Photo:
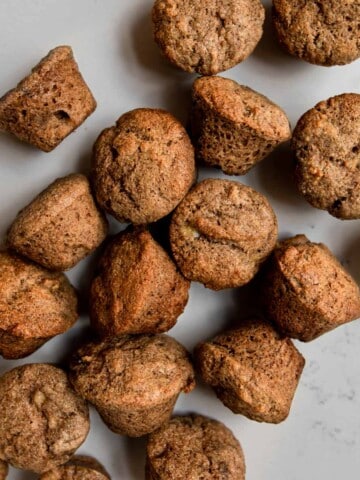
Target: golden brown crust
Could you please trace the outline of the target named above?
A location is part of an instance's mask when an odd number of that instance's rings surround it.
[[[101,207],[120,221],[142,224],[153,222],[165,216],[172,211],[183,198],[195,179],[194,151],[187,133],[178,120],[169,113],[162,110],[144,108],[130,111],[119,118],[115,126],[104,130],[95,143],[92,170],[92,176],[96,197]]]
[[[84,442],[89,430],[89,415],[87,405],[72,389],[64,372],[58,368],[45,364],[31,364],[18,367],[8,372],[0,378],[0,409],[1,413],[0,432],[0,458],[7,461],[13,466],[38,473],[42,473],[68,461],[76,450]]]
[[[168,423],[149,435],[147,446],[146,475],[146,480],[186,480],[193,479],[214,480],[245,480],[245,462],[241,446],[230,430],[223,423],[198,415],[191,415],[182,417],[173,417]]]
[[[80,73],[71,48],[67,46],[61,46],[55,48],[33,68],[32,72],[18,84],[15,88],[4,95],[0,100],[0,130],[7,131],[15,135],[21,140],[29,143],[46,152],[53,150],[61,141],[81,124],[96,109],[96,102]]]
[[[241,62],[250,55],[262,36],[265,11],[259,0],[156,0],[152,12],[155,40],[166,58],[178,67],[189,72],[196,72],[203,75],[212,75],[228,69]]]
[[[78,317],[76,292],[63,273],[53,273],[7,252],[0,252],[0,354],[5,358],[15,359],[29,355],[52,337],[68,330],[75,322]]]
[[[305,363],[304,359],[289,339],[281,337],[270,324],[258,319],[251,319],[243,322],[239,328],[222,333],[209,342],[200,343],[195,350],[195,364],[203,380],[214,388],[215,392],[220,400],[235,413],[239,413],[259,422],[279,423],[287,418],[299,379]]]
[[[277,238],[277,222],[274,212],[265,197],[251,188],[237,182],[217,179],[207,179],[196,185],[188,194],[175,211],[170,225],[170,238],[173,255],[181,271],[186,278],[204,283],[206,287],[216,290],[233,287],[238,287],[247,283],[255,276],[261,264],[271,252],[275,245]]]
[[[107,232],[107,222],[103,214],[98,210],[91,193],[89,181],[83,174],[72,174],[56,180],[42,192],[27,206],[19,213],[9,230],[7,242],[9,246],[20,254],[51,270],[63,271],[71,268],[88,255],[104,240]]]
[[[183,311],[188,299],[189,282],[177,271],[176,267],[165,251],[152,237],[148,231],[140,228],[117,235],[107,248],[99,262],[97,273],[91,285],[90,302],[90,316],[93,327],[103,336],[110,336],[128,333],[160,333],[168,330],[174,326],[178,317]]]
[[[310,242],[304,235],[299,235],[279,243],[269,262],[264,280],[264,290],[263,295],[265,306],[270,317],[284,334],[303,341],[310,341],[335,328],[360,316],[360,291],[356,283],[332,254],[325,245]]]
[[[76,390],[82,397],[93,403],[107,425],[113,432],[136,437],[144,435],[156,429],[170,418],[174,405],[180,392],[189,392],[195,387],[194,372],[187,352],[177,341],[165,335],[144,335],[130,336],[126,335],[96,343],[89,343],[80,348],[74,356],[70,365],[70,379]]]
[[[233,80],[214,76],[198,78],[193,84],[192,97],[191,128],[197,159],[207,165],[219,167],[226,173],[230,175],[242,175],[248,172],[253,166],[264,158],[280,144],[289,139],[291,135],[290,125],[285,112],[266,97],[247,87],[238,84]]]
[[[360,42],[359,29],[360,5],[357,0],[338,1],[334,0],[319,0],[315,2],[304,0],[273,0],[273,20],[276,34],[281,45],[290,54],[314,64],[326,66],[349,64],[360,56]]]
[[[348,93],[333,97],[319,103],[303,115],[298,122],[293,134],[292,145],[297,162],[295,177],[298,188],[310,204],[317,208],[327,210],[331,215],[343,219],[356,219],[360,217],[360,94]]]
[[[94,458],[86,456],[77,456],[79,455],[73,457],[66,465],[60,466],[42,475],[39,480],[111,480],[109,475],[101,464]]]

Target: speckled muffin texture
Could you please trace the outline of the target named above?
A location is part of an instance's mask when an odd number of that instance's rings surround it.
[[[8,233],[8,246],[22,255],[51,270],[68,270],[93,251],[105,238],[107,231],[107,222],[104,216],[97,207],[92,196],[88,179],[82,174],[72,174],[56,180],[42,192],[27,206],[18,214]]]
[[[113,432],[134,437],[138,437],[151,432],[169,420],[174,406],[180,392],[189,392],[195,387],[194,372],[185,348],[172,338],[165,335],[139,335],[135,336],[122,336],[96,343],[89,343],[80,348],[74,356],[70,365],[70,379],[77,392],[95,406],[104,421]]]
[[[360,56],[360,38],[359,31],[360,3],[356,0],[347,0],[343,1],[329,0],[308,1],[288,0],[273,0],[273,21],[277,37],[280,43],[290,54],[314,64],[326,66],[349,64]]]
[[[292,145],[296,160],[295,180],[300,191],[312,206],[328,211],[332,215],[341,219],[355,219],[360,218],[360,94],[346,93],[321,102],[304,114],[298,122],[293,134]]]
[[[244,320],[237,329],[227,331],[217,336],[213,340],[199,344],[195,350],[195,364],[203,380],[212,386],[219,399],[230,409],[235,413],[239,413],[259,422],[277,423],[281,422],[287,418],[299,379],[305,363],[304,359],[290,340],[281,336],[269,323],[259,319]]]
[[[194,149],[184,128],[177,119],[167,112],[162,110],[142,108],[131,111],[120,117],[115,126],[104,130],[95,143],[92,167],[92,176],[97,199],[101,207],[120,221],[138,224],[144,224],[156,221],[170,213],[178,204],[188,191],[195,179],[195,170]]]
[[[279,145],[291,137],[290,125],[285,112],[263,95],[245,86],[240,85],[232,80],[216,76],[199,78],[194,82],[192,92],[191,130],[194,143],[197,160],[209,166],[219,167],[228,175],[242,175],[246,173],[257,163],[263,159]]]
[[[4,374],[0,379],[0,458],[6,461],[15,467],[39,473],[45,472],[68,461],[76,450],[86,439],[89,429],[89,417],[87,405],[72,389],[64,372],[58,368],[47,364],[31,364],[18,367]]]
[[[189,193],[175,211],[170,225],[170,240],[174,257],[185,278],[203,283],[206,287],[216,290],[233,287],[239,287],[249,282],[256,274],[261,264],[271,252],[275,246],[277,238],[277,222],[274,212],[265,197],[248,186],[232,181],[216,179],[207,179],[196,185]]]
[[[284,334],[303,341],[310,341],[327,332],[343,324],[360,317],[360,293],[359,288],[354,280],[346,271],[325,245],[310,242],[305,235],[298,235],[294,237],[279,243],[270,260],[263,281],[263,300],[270,317]]]
[[[48,340],[57,335],[65,332],[74,324],[78,316],[77,309],[77,294],[63,273],[53,273],[3,250],[0,254],[0,355],[8,359],[15,359],[24,357],[31,354]]]
[[[90,300],[90,314],[92,325],[101,336],[110,336],[128,333],[160,333],[168,330],[174,326],[178,317],[183,311],[187,302],[190,283],[178,272],[175,265],[161,246],[154,240],[149,232],[142,228],[138,228],[133,231],[122,233],[116,236],[106,250],[101,258],[91,287]]]
[[[1,460],[0,461],[0,480],[6,480],[8,473],[8,467],[7,463]]]
[[[193,479],[214,480],[245,480],[245,464],[243,452],[241,446],[230,430],[221,422],[199,415],[190,415],[174,417],[166,424],[149,436],[147,446],[146,471],[145,480],[186,480]]]
[[[15,88],[4,95],[0,100],[0,130],[6,131],[13,134],[22,140],[46,152],[53,150],[61,141],[81,124],[96,109],[96,102],[79,71],[78,66],[74,58],[71,46],[61,46],[54,49],[34,67],[30,75],[23,79]]]
[[[262,35],[265,12],[260,0],[155,0],[152,13],[154,37],[162,52],[169,61],[178,67],[188,72],[196,72],[203,75],[212,75],[231,68],[245,59],[253,52]]]
[[[39,480],[110,480],[110,477],[102,465],[94,458],[86,456],[75,456],[65,465],[59,466],[42,475]]]

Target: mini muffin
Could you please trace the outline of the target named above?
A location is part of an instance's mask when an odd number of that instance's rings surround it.
[[[22,255],[51,270],[66,270],[71,268],[96,248],[105,238],[107,231],[107,222],[103,214],[98,210],[91,193],[89,181],[83,174],[72,174],[56,180],[42,192],[27,206],[20,212],[10,228],[8,235],[8,245]]]
[[[0,379],[0,458],[6,461],[15,467],[39,473],[45,472],[68,461],[79,446],[84,442],[89,430],[89,414],[87,405],[72,389],[64,372],[58,368],[47,364],[31,364],[18,367],[4,374]]]
[[[267,322],[257,319],[243,321],[237,329],[228,331],[216,336],[213,340],[199,344],[195,350],[195,362],[198,370],[204,382],[212,386],[219,399],[230,409],[235,413],[239,413],[259,422],[279,423],[287,418],[299,379],[305,363],[304,359],[289,339],[283,337]]]
[[[284,111],[264,96],[247,87],[238,84],[232,80],[215,76],[213,77],[203,77],[196,80],[193,85],[192,94],[191,130],[197,159],[207,165],[221,168],[224,173],[231,175],[244,175],[257,163],[263,159],[269,154],[280,144],[286,141],[291,137],[291,133],[289,121]]]
[[[78,316],[77,309],[77,299],[76,292],[63,273],[53,273],[7,252],[0,252],[0,355],[8,359],[17,359],[29,355],[53,337],[67,331],[75,322]]]
[[[39,480],[110,480],[110,477],[104,468],[98,461],[91,457],[83,456],[75,456],[65,465],[57,467],[42,475]]]
[[[357,59],[360,55],[360,40],[359,31],[360,3],[355,0],[346,1],[324,0],[299,2],[298,0],[273,0],[273,21],[277,37],[280,44],[287,52],[305,61],[318,65],[327,66],[347,64]]]
[[[245,464],[243,452],[240,444],[229,429],[223,423],[198,415],[190,415],[181,417],[174,417],[166,424],[149,436],[147,447],[146,474],[145,479],[150,480],[187,480],[191,479],[214,480],[245,480]]]
[[[232,181],[216,179],[207,179],[196,185],[189,193],[175,211],[170,225],[170,238],[172,251],[176,261],[184,276],[190,280],[199,281],[209,288],[216,290],[233,287],[239,287],[249,282],[256,274],[261,264],[271,252],[276,244],[277,236],[277,222],[274,212],[265,197],[248,186]]]
[[[120,117],[115,126],[104,130],[95,143],[92,168],[93,182],[97,199],[101,207],[120,221],[141,224],[153,222],[169,214],[185,196],[195,179],[195,170],[194,151],[190,140],[185,130],[178,120],[169,113],[161,110],[143,108],[131,111]]]
[[[233,67],[247,58],[254,50],[262,35],[265,12],[264,8],[259,0],[229,0],[222,2],[215,0],[156,0],[152,12],[155,40],[165,57],[174,65],[188,72],[196,72],[203,75],[212,75]]]
[[[74,58],[71,46],[60,46],[52,50],[35,66],[29,76],[23,79],[15,88],[4,95],[0,100],[0,130],[6,131],[15,135],[21,140],[29,143],[46,152],[53,150],[68,135],[83,123],[86,118],[96,109],[96,102],[79,71],[78,66]]]
[[[8,473],[8,467],[7,463],[1,460],[0,461],[0,480],[6,480]]]
[[[285,241],[279,243],[270,260],[263,283],[263,299],[270,318],[274,321],[281,332],[288,336],[307,342],[343,324],[360,317],[360,293],[359,288],[354,280],[345,270],[325,245],[310,242],[304,235],[298,235]]]
[[[297,161],[295,177],[298,188],[312,206],[328,211],[332,215],[341,219],[355,219],[360,218],[360,94],[349,93],[336,96],[321,102],[304,114],[300,119],[293,133],[292,146]]]
[[[159,427],[169,419],[176,401],[181,391],[188,393],[195,387],[194,372],[185,348],[173,339],[165,335],[138,335],[136,336],[123,336],[96,343],[89,343],[80,348],[73,358],[70,367],[70,379],[74,387],[79,394],[93,404],[106,424],[113,432],[134,437],[138,437],[149,433]]]
[[[90,297],[90,314],[93,327],[101,336],[110,336],[128,333],[158,333],[166,331],[173,327],[178,317],[183,311],[188,299],[188,292],[190,284],[177,270],[175,265],[164,250],[152,237],[148,231],[140,228],[117,235],[108,247],[100,260],[95,278],[92,283]]]

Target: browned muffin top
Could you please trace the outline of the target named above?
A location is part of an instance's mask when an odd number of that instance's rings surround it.
[[[96,196],[100,206],[119,220],[139,224],[154,222],[171,212],[183,198],[193,182],[195,175],[194,152],[189,138],[184,128],[176,118],[162,110],[142,108],[131,111],[120,117],[115,126],[104,130],[95,143],[92,170],[93,180]]]
[[[77,396],[71,387],[64,372],[58,368],[45,364],[30,364],[18,367],[8,372],[0,378],[0,457],[16,467],[41,473],[68,461],[77,448],[84,442],[89,430],[88,409],[85,402]]]
[[[220,422],[198,415],[192,415],[181,417],[174,417],[169,422],[149,436],[147,447],[146,480],[186,480],[193,479],[214,480],[245,480],[245,465],[243,453],[240,444],[229,429]]]
[[[344,1],[330,0],[307,1],[291,0],[273,0],[273,20],[277,36],[280,43],[290,54],[314,64],[326,66],[347,64],[360,57],[360,40],[359,29],[360,5],[357,0]]]
[[[292,148],[294,150],[297,162],[296,171],[296,180],[299,190],[314,207],[326,210],[333,216],[343,219],[353,219],[360,218],[360,94],[348,93],[333,97],[325,101],[320,102],[301,117],[293,133]]]
[[[240,286],[250,281],[256,273],[260,265],[270,253],[275,245],[277,237],[277,222],[274,212],[265,197],[248,186],[232,181],[216,179],[207,179],[196,185],[189,193],[176,210],[172,219],[170,230],[171,247],[176,261],[180,269],[186,278],[204,283],[208,287],[216,290],[224,288]]]
[[[265,11],[259,0],[156,0],[153,9],[154,36],[156,41],[164,54],[173,64],[188,72],[195,72],[205,75],[211,75],[229,69],[249,56],[262,36]]]

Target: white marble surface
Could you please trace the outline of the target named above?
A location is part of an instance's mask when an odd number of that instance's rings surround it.
[[[99,103],[96,112],[52,153],[42,153],[6,135],[0,135],[0,232],[1,238],[19,209],[55,178],[74,171],[87,172],[92,145],[101,129],[112,124],[124,111],[141,106],[163,107],[185,121],[192,76],[172,69],[161,58],[151,39],[149,16],[152,0],[0,0],[0,94],[14,86],[40,58],[56,45],[67,44],[72,45],[81,70]],[[354,322],[309,344],[298,344],[307,362],[289,419],[280,425],[262,425],[233,414],[220,403],[209,389],[200,384],[192,394],[180,397],[175,412],[195,411],[212,416],[222,421],[234,431],[244,447],[247,466],[247,480],[340,480],[358,480],[360,469],[360,323]],[[285,109],[294,125],[301,114],[317,102],[332,95],[349,91],[360,91],[360,61],[347,66],[328,69],[300,62],[282,53],[274,42],[268,20],[265,35],[253,55],[243,63],[224,74],[267,95]],[[279,150],[240,181],[250,184],[269,198],[278,216],[281,236],[305,232],[312,240],[325,242],[360,282],[360,221],[342,222],[308,206],[295,190],[291,177],[291,158],[287,146]],[[171,333],[190,349],[198,342],[239,321],[251,312],[256,312],[257,292],[248,287],[215,293],[194,283],[188,307]],[[79,452],[94,455],[106,465],[114,480],[143,479],[144,440],[127,439],[110,433],[93,412],[91,433]],[[77,342],[88,323],[85,315],[68,334],[53,340],[29,358],[16,362],[0,360],[0,373],[26,362],[60,362]],[[71,280],[82,289],[84,302],[93,262],[89,259],[68,273]],[[11,469],[10,480],[29,480],[37,477]],[[218,171],[200,171],[200,176],[219,176]],[[113,232],[124,227],[113,222]]]

